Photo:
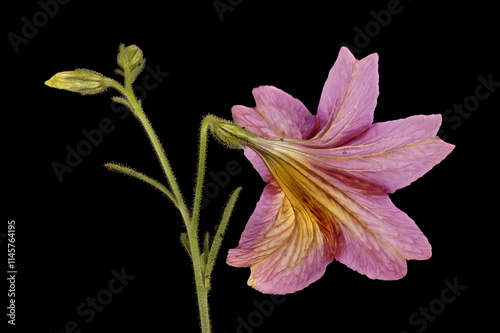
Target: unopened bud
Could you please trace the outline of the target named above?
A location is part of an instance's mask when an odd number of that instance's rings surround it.
[[[121,67],[126,71],[131,71],[138,67],[143,67],[145,63],[145,59],[144,59],[142,50],[138,46],[134,45],[130,45],[126,47],[122,43],[119,48],[119,52],[117,58],[117,64]]]
[[[251,146],[253,141],[255,140],[256,136],[248,131],[232,122],[225,120],[212,116],[207,116],[211,118],[210,119],[209,127],[212,132],[221,142],[225,144],[230,148],[242,148],[245,146]]]
[[[77,69],[73,71],[66,71],[57,73],[44,83],[49,87],[66,90],[79,93],[83,95],[88,95],[100,93],[106,90],[109,87],[106,83],[106,78],[100,73],[85,69]]]

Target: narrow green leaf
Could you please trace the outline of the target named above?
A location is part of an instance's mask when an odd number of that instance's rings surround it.
[[[216,259],[221,246],[224,235],[230,218],[238,197],[243,187],[238,187],[230,196],[222,215],[221,220],[214,238],[212,244],[210,251],[208,255],[206,268],[205,271],[205,278],[206,288],[210,289],[211,274],[215,265]]]
[[[115,102],[122,104],[131,110],[132,110],[132,107],[130,103],[127,99],[122,97],[115,96],[111,99]]]
[[[173,203],[177,206],[177,203],[171,191],[169,190],[162,184],[156,180],[136,170],[124,165],[113,163],[106,163],[104,166],[110,171],[121,173],[140,180],[145,182],[152,186],[164,194],[171,199]]]

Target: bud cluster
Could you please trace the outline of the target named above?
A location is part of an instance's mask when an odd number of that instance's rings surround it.
[[[90,95],[100,93],[111,87],[116,88],[120,86],[116,81],[94,71],[86,69],[76,69],[72,71],[65,71],[57,73],[44,83],[48,86],[54,88],[77,92],[83,95]],[[134,45],[125,46],[124,44],[120,44],[117,58],[117,62],[121,69],[117,69],[116,72],[125,77],[125,86],[130,86],[145,67],[145,59],[142,51],[138,46]]]

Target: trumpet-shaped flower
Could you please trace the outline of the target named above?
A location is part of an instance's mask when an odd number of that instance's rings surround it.
[[[412,259],[423,260],[431,257],[431,247],[427,239],[411,218],[392,204],[388,194],[408,185],[423,175],[447,156],[454,147],[435,136],[441,124],[441,115],[418,115],[403,119],[373,124],[373,115],[378,94],[378,55],[372,54],[359,61],[346,48],[342,48],[324,86],[316,115],[312,115],[300,101],[273,86],[263,86],[253,89],[256,107],[234,106],[232,112],[235,123],[245,129],[233,130],[229,126],[216,133],[224,142],[231,135],[244,148],[245,154],[267,184],[253,214],[250,218],[237,247],[229,251],[227,263],[237,267],[251,267],[251,274],[247,284],[262,292],[276,294],[292,293],[302,289],[320,278],[328,265],[335,259],[371,279],[394,280],[405,276],[407,271],[406,261]]]

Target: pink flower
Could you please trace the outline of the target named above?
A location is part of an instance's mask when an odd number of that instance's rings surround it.
[[[316,116],[312,115],[300,101],[273,86],[263,86],[253,89],[256,107],[234,106],[232,110],[234,122],[245,129],[231,133],[245,148],[245,154],[267,184],[253,214],[250,218],[237,248],[229,250],[227,264],[238,267],[251,267],[251,274],[247,284],[264,293],[285,294],[300,290],[322,277],[327,266],[335,259],[372,279],[395,280],[405,276],[407,271],[406,261],[412,259],[423,260],[431,257],[431,245],[411,218],[392,204],[388,194],[406,186],[422,176],[449,154],[454,146],[439,139],[436,134],[441,124],[441,115],[419,115],[397,120],[372,124],[378,91],[378,55],[372,54],[358,61],[346,48],[342,48],[324,86]]]

